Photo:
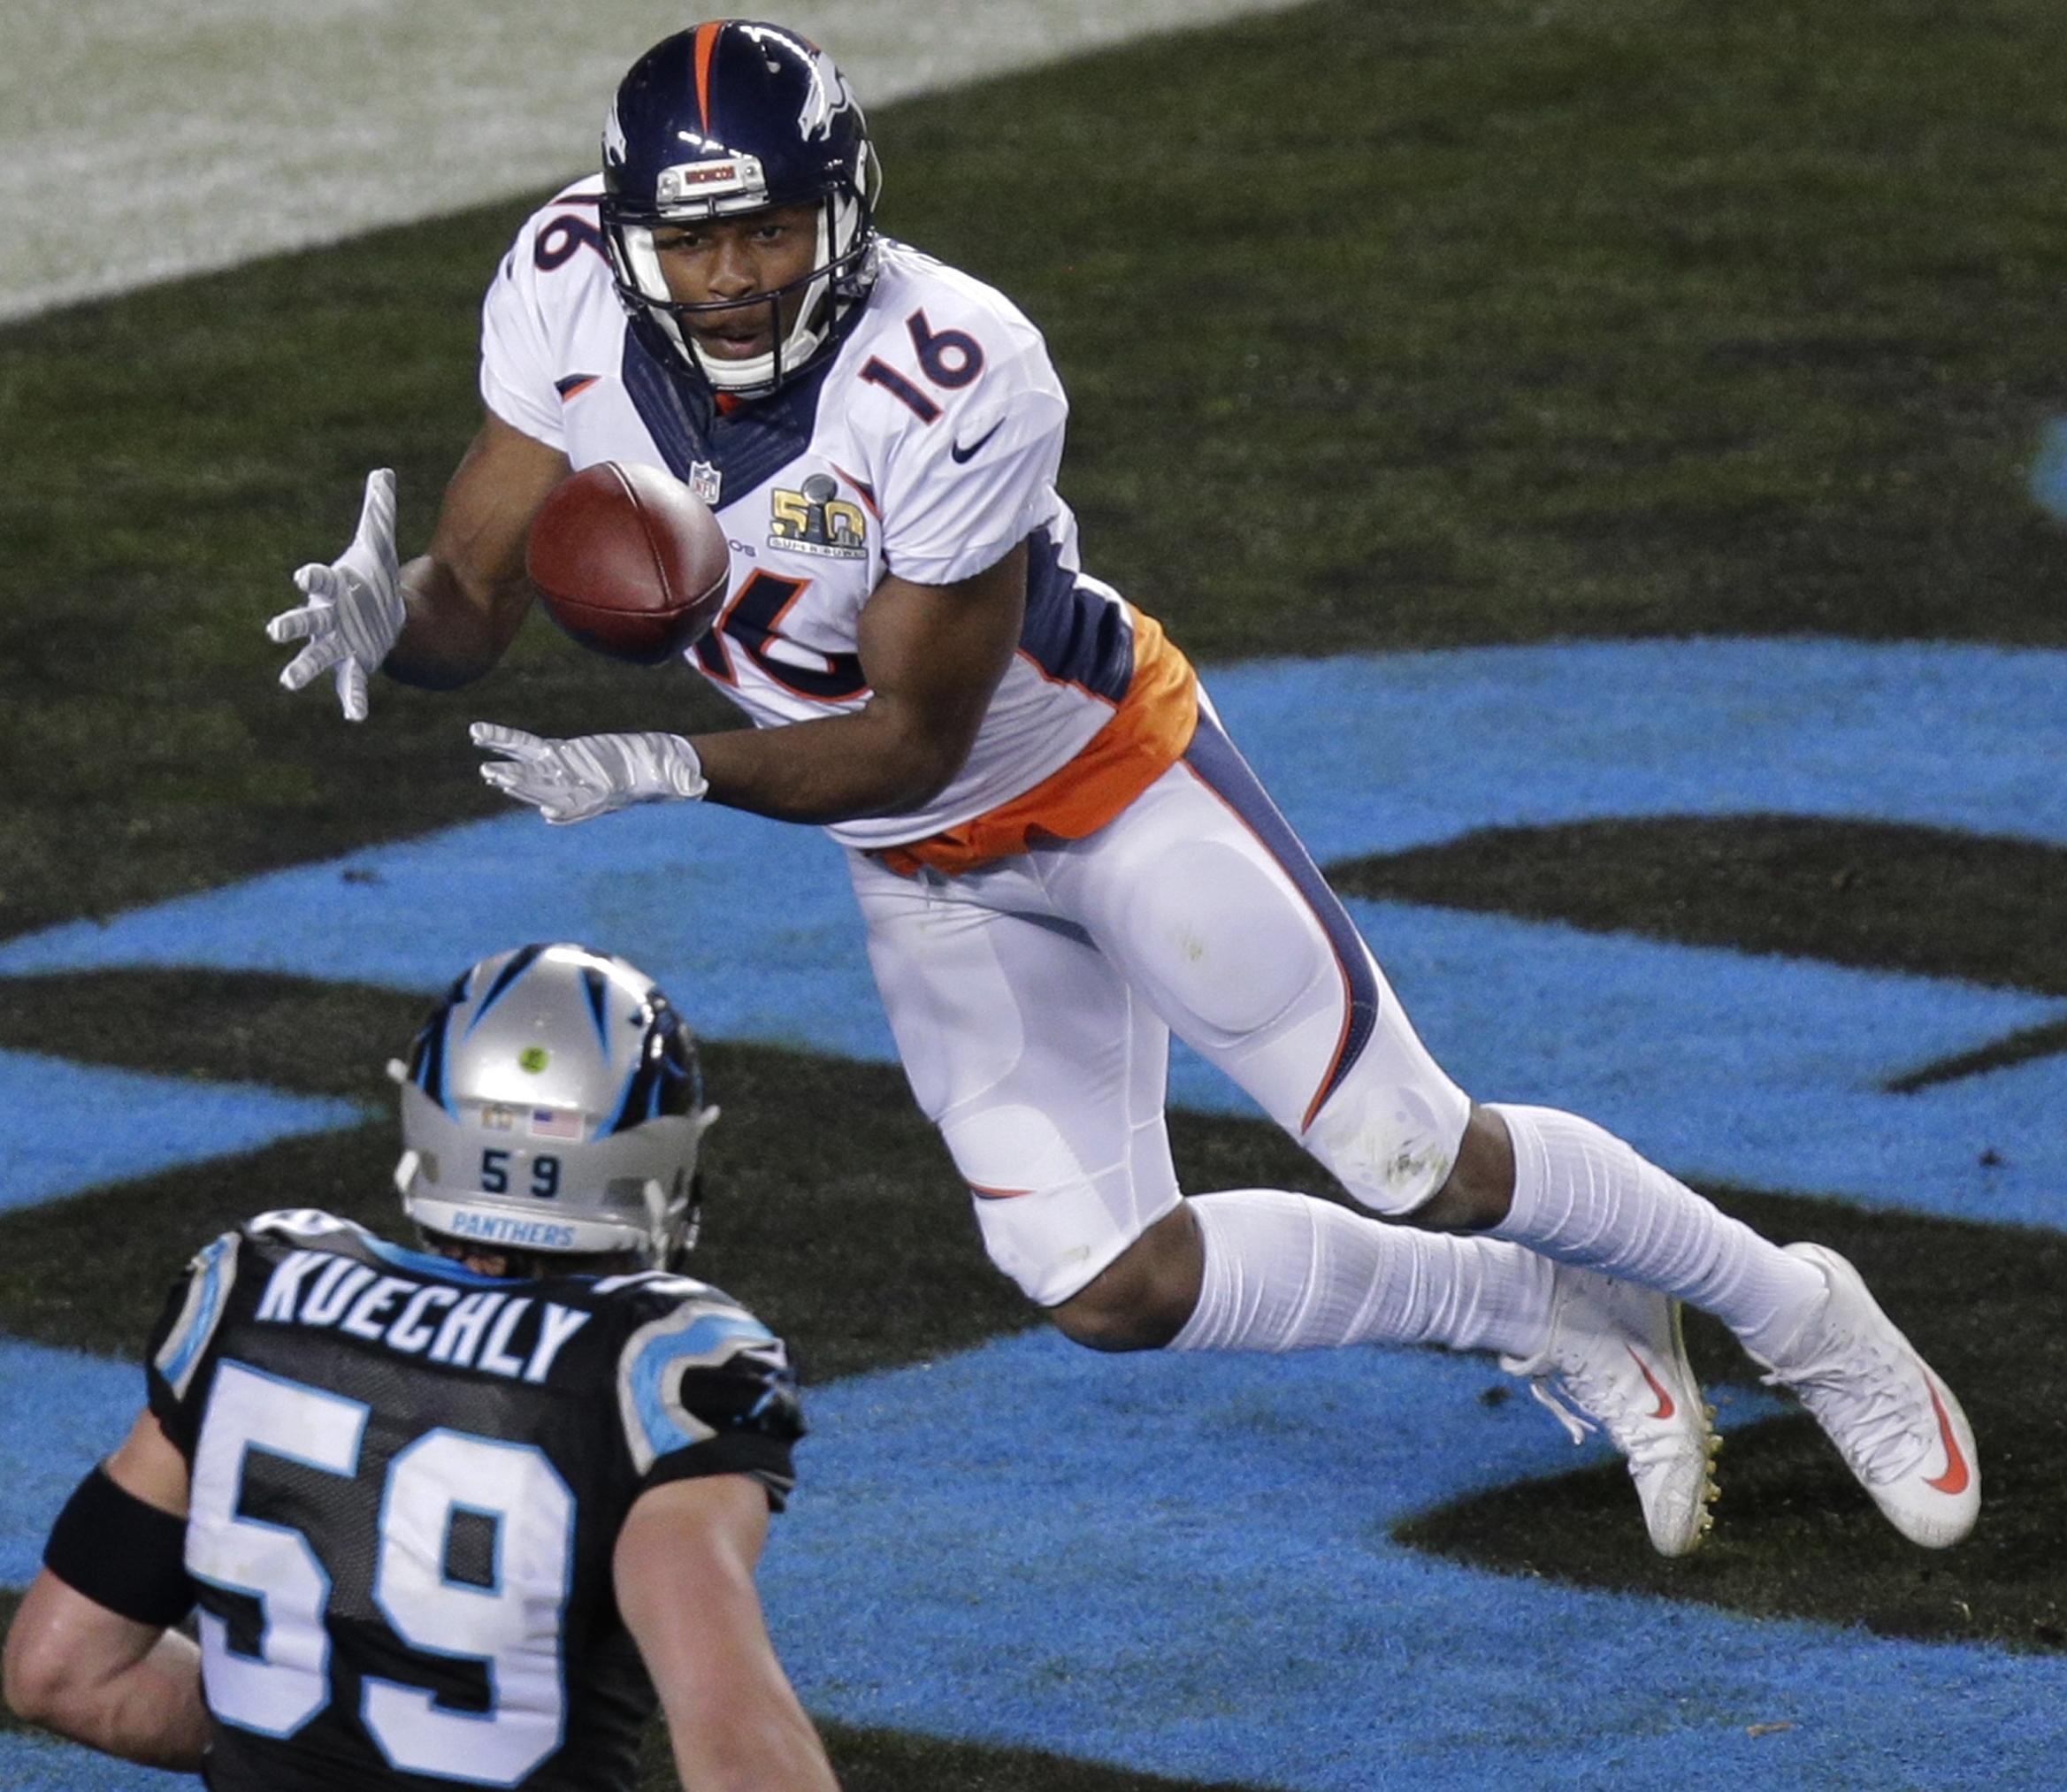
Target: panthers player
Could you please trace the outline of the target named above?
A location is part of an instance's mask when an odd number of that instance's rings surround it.
[[[332,670],[348,717],[364,718],[371,670],[426,686],[463,684],[494,664],[528,611],[524,538],[547,491],[571,469],[609,458],[666,465],[716,507],[736,556],[728,609],[690,658],[759,726],[691,739],[665,732],[551,740],[478,724],[487,780],[563,823],[635,802],[704,800],[827,827],[846,849],[877,981],[911,1084],[970,1187],[989,1252],[1069,1336],[1097,1348],[1274,1349],[1422,1340],[1499,1351],[1574,1430],[1602,1425],[1627,1457],[1655,1546],[1683,1554],[1707,1528],[1711,1435],[1678,1336],[1679,1300],[1712,1310],[1811,1408],[1886,1514],[1918,1543],[1952,1543],[1973,1523],[1979,1491],[1971,1436],[1956,1402],[1833,1252],[1765,1241],[1589,1122],[1559,1112],[1474,1103],[1427,1053],[1348,916],[1222,731],[1190,666],[1153,621],[1082,569],[1075,520],[1054,490],[1067,406],[1037,330],[1002,295],[874,231],[878,173],[860,105],[827,56],[780,27],[726,19],[670,37],[630,70],[608,115],[601,177],[569,187],[523,228],[486,295],[480,375],[486,418],[448,489],[428,555],[397,568],[391,476],[372,476],[359,535],[340,561],[298,575],[308,602],[272,621],[274,639],[308,639],[282,678],[294,689]],[[1172,1030],[1244,1088],[1379,1220],[1280,1191],[1180,1194],[1161,1117],[1167,1039]]]
[[[18,1713],[128,1759],[204,1773],[214,1792],[454,1785],[533,1788],[631,1788],[640,1728],[659,1696],[686,1788],[831,1788],[828,1761],[768,1642],[752,1577],[769,1519],[792,1486],[791,1446],[803,1428],[782,1343],[730,1298],[674,1270],[694,1232],[698,1143],[708,1122],[688,1030],[652,982],[623,961],[560,945],[502,953],[470,969],[425,1024],[405,1068],[399,1188],[429,1250],[398,1249],[350,1222],[310,1209],[264,1214],[201,1251],[175,1290],[148,1346],[148,1411],[61,1514],[6,1643],[5,1693]],[[198,1643],[172,1629],[198,1602]]]

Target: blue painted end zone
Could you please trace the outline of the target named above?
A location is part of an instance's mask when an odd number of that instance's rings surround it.
[[[0,975],[117,965],[189,965],[270,971],[434,993],[480,956],[528,941],[576,940],[625,955],[662,978],[698,1030],[714,1037],[761,1039],[880,1061],[894,1053],[862,953],[862,934],[839,849],[819,831],[715,808],[639,808],[571,828],[552,828],[520,812],[325,863],[299,867],[100,923],[73,923],[0,946]]]
[[[280,1138],[351,1126],[363,1116],[353,1104],[338,1099],[292,1096],[261,1088],[207,1083],[82,1066],[32,1053],[0,1052],[0,1211],[179,1166],[249,1150]]]
[[[1323,860],[1422,844],[1478,827],[1616,816],[1772,811],[1925,823],[2067,843],[2067,654],[1980,647],[1757,640],[1579,644],[1248,665],[1212,675],[1219,710],[1306,841]],[[1897,1099],[1877,1091],[1900,1071],[2060,1015],[2062,1005],[2002,992],[1596,937],[1497,917],[1353,904],[1418,1028],[1474,1095],[1564,1105],[1599,1119],[1680,1171],[1987,1219],[2060,1224],[2067,1168],[2061,1059]],[[580,938],[627,955],[659,976],[701,1032],[884,1061],[892,1055],[838,851],[815,831],[717,809],[647,808],[563,830],[521,814],[96,923],[60,927],[0,946],[0,973],[157,962],[287,971],[433,992],[482,953],[530,938]],[[1171,1076],[1178,1106],[1250,1113],[1239,1093],[1180,1049]]]
[[[88,1750],[40,1736],[0,1735],[0,1786],[11,1792],[189,1792],[200,1783],[192,1776],[156,1771],[98,1755]]]
[[[142,1367],[0,1337],[0,1485],[7,1493],[0,1506],[0,1586],[23,1586],[36,1574],[48,1529],[80,1477],[123,1438],[146,1400]]]
[[[1574,643],[1266,662],[1210,670],[1206,678],[1227,727],[1320,862],[1441,842],[1473,829],[1642,816],[1768,813],[1870,818],[2067,843],[2067,653],[1933,643],[1872,644],[1797,639]]]
[[[1529,1403],[1481,1405],[1490,1367],[1433,1352],[1102,1359],[1037,1334],[935,1367],[815,1391],[801,1497],[770,1551],[765,1576],[782,1647],[814,1707],[851,1720],[1025,1742],[1164,1772],[1307,1788],[1673,1788],[1715,1777],[1771,1791],[2051,1787],[2067,1723],[2067,1662],[1931,1647],[1493,1578],[1395,1549],[1387,1525],[1429,1504],[1581,1461]],[[1320,857],[1424,845],[1475,827],[1649,814],[1786,812],[1906,821],[2067,842],[2067,655],[1964,648],[1727,641],[1560,647],[1232,669],[1212,680],[1229,725]],[[1981,1219],[2067,1223],[2067,1061],[2055,1059],[1897,1099],[1878,1086],[1901,1069],[2058,1016],[2062,1005],[2009,992],[1599,938],[1495,917],[1363,903],[1356,910],[1422,1032],[1474,1093],[1573,1106],[1680,1170]],[[879,1059],[890,1055],[838,853],[816,835],[719,811],[645,810],[571,831],[513,816],[0,947],[0,973],[153,962],[269,969],[432,991],[479,953],[525,938],[589,938],[655,970],[706,1032]],[[65,1145],[6,1144],[11,1191],[135,1172],[84,1166],[82,1138],[161,1164],[188,1113],[207,1155],[352,1114],[329,1104],[4,1058],[12,1112]],[[136,1369],[0,1345],[0,1469],[15,1497],[0,1525],[0,1585],[27,1577],[50,1518],[84,1466],[119,1437],[142,1393]],[[161,1779],[3,1738],[0,1784],[129,1788]],[[1179,1099],[1224,1107],[1229,1094],[1178,1060]],[[1632,1495],[1627,1547],[1646,1548]]]
[[[1413,1511],[1468,1490],[1566,1469],[1581,1459],[1531,1401],[1487,1408],[1474,1396],[1499,1375],[1481,1360],[1428,1352],[1309,1352],[1286,1357],[1093,1357],[1045,1332],[1004,1341],[965,1357],[814,1392],[799,1498],[777,1528],[762,1574],[778,1645],[811,1708],[844,1720],[1045,1748],[1160,1773],[1329,1792],[1613,1787],[1623,1792],[1680,1792],[1696,1781],[1784,1792],[1907,1786],[2029,1792],[2054,1787],[2067,1732],[2067,1661],[1904,1643],[1809,1624],[1749,1621],[1702,1608],[1513,1581],[1412,1555],[1387,1541],[1386,1528]],[[1647,1549],[1632,1493],[1627,1547]],[[1753,1739],[1747,1727],[1775,1722],[1795,1728]]]
[[[1489,825],[1542,825],[1600,816],[1765,812],[1872,818],[2067,842],[2067,653],[1949,645],[1755,639],[1568,644],[1261,662],[1213,670],[1208,682],[1228,730],[1320,862],[1429,844]],[[602,940],[667,940],[669,961],[695,979],[684,1000],[760,972],[765,953],[788,968],[855,952],[858,923],[832,923],[828,900],[846,893],[838,852],[814,831],[714,808],[661,808],[558,830],[518,815],[96,923],[68,923],[0,946],[0,973],[157,962],[272,969],[433,990],[481,952],[578,925]],[[761,1037],[777,1037],[785,1016],[769,988]]]
[[[1538,923],[1393,904],[1349,904],[1422,1037],[1451,1075],[1476,1098],[1558,1105],[1600,1122],[1673,1170],[1772,1189],[1842,1195],[1872,1206],[1996,1222],[2067,1227],[2067,1057],[2056,1056],[1902,1096],[1881,1087],[1902,1070],[2067,1015],[2060,1001],[1947,981],[1864,973],[1811,961],[1674,946]]]

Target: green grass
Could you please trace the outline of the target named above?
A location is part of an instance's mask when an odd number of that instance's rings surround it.
[[[1206,657],[1585,635],[1769,631],[2066,641],[2067,537],[2023,493],[2041,422],[2067,405],[2056,300],[2067,267],[2067,97],[2059,86],[2067,17],[2048,0],[1752,0],[1727,8],[1645,0],[1324,4],[880,110],[889,227],[1005,285],[1048,332],[1077,407],[1064,486],[1083,515],[1088,556]],[[524,207],[513,203],[85,307],[0,330],[0,758],[36,770],[0,795],[0,936],[492,811],[463,728],[478,713],[561,731],[639,721],[689,725],[716,715],[687,677],[614,667],[534,627],[506,669],[461,699],[378,688],[372,723],[348,731],[321,693],[290,701],[272,683],[281,655],[257,634],[296,564],[342,545],[369,465],[399,467],[405,544],[425,540],[438,490],[474,426],[477,299]]]
[[[1232,1782],[1183,1781],[1069,1758],[1043,1751],[944,1742],[929,1738],[828,1724],[820,1726],[844,1792],[910,1792],[918,1788],[937,1788],[937,1792],[1239,1792]]]
[[[1050,331],[1078,407],[1068,482],[1099,563],[1210,655],[1597,634],[1818,631],[2059,641],[2063,538],[2021,494],[2038,425],[2067,391],[2055,314],[2067,251],[2067,98],[2056,80],[2067,18],[2044,1],[1756,0],[1728,6],[1650,0],[1381,0],[1316,8],[900,111],[883,130],[892,225],[999,280]]]

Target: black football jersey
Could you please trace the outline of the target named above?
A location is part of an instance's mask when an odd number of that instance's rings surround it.
[[[638,1733],[655,1704],[651,1684],[614,1604],[611,1557],[621,1524],[641,1490],[670,1479],[740,1472],[761,1482],[777,1507],[792,1483],[791,1450],[803,1427],[783,1344],[737,1302],[703,1283],[662,1273],[504,1281],[383,1242],[351,1222],[307,1210],[264,1214],[207,1246],[175,1287],[149,1348],[149,1406],[192,1467],[186,1563],[197,1585],[204,1692],[219,1727],[206,1777],[214,1792],[311,1792],[441,1785],[621,1792],[633,1785]]]

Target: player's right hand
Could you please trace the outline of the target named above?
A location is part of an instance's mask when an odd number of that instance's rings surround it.
[[[271,618],[266,632],[276,644],[305,638],[306,644],[280,673],[280,684],[291,693],[302,690],[325,670],[332,670],[342,712],[347,720],[362,723],[368,714],[367,678],[391,651],[407,619],[401,587],[395,536],[396,506],[394,474],[385,468],[368,474],[361,519],[351,543],[334,563],[303,565],[294,577],[307,602]]]
[[[563,824],[583,821],[638,803],[700,800],[708,789],[695,748],[684,738],[665,732],[616,733],[551,739],[493,723],[475,722],[470,731],[474,746],[499,756],[478,768],[484,781],[515,800],[536,807],[549,823]]]

